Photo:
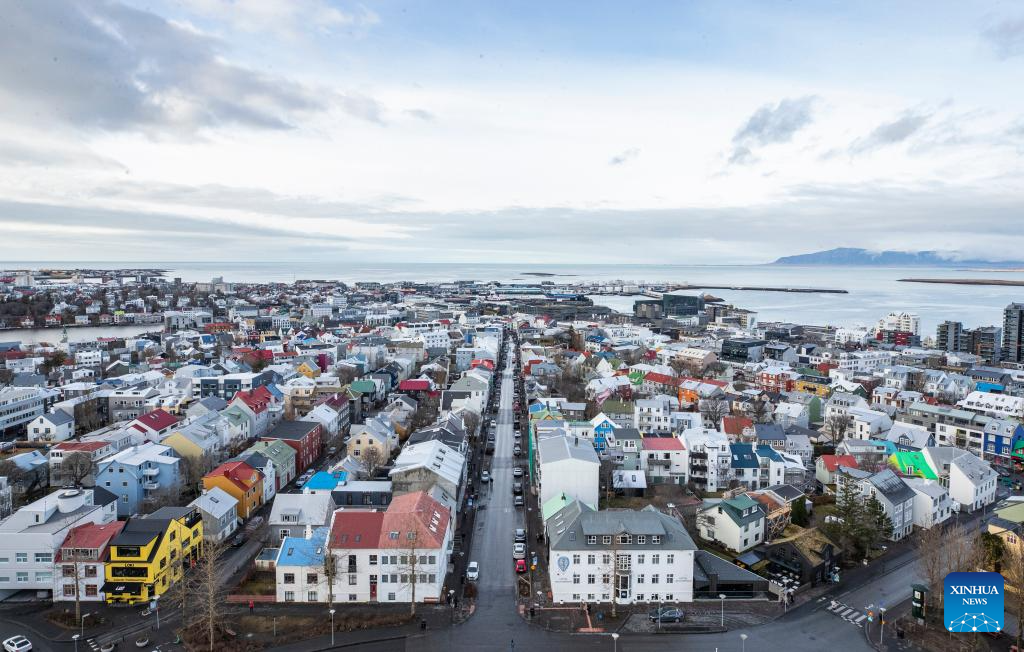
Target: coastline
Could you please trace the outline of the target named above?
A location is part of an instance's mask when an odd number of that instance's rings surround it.
[[[912,283],[939,284],[960,285],[987,286],[1002,286],[1015,287],[1024,286],[1024,280],[990,279],[978,279],[956,278],[945,279],[939,278],[899,278],[897,282]]]

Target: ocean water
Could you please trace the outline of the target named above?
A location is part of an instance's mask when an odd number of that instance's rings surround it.
[[[2,269],[77,268],[114,269],[158,267],[167,271],[167,277],[180,277],[186,281],[208,280],[218,275],[231,282],[289,282],[299,279],[329,279],[345,281],[436,281],[469,280],[536,283],[548,280],[557,284],[578,281],[645,281],[738,286],[804,287],[847,290],[849,294],[760,292],[709,289],[705,291],[738,306],[757,311],[760,320],[783,320],[801,323],[854,326],[871,324],[892,310],[916,312],[922,317],[922,335],[934,335],[937,324],[946,319],[963,321],[966,327],[1001,324],[1003,307],[1014,301],[1024,301],[1024,287],[976,286],[902,283],[897,280],[906,277],[1024,279],[1023,272],[963,270],[944,268],[739,265],[731,266],[590,264],[586,265],[533,264],[400,263],[357,263],[316,260],[296,262],[131,262],[111,263],[83,261],[53,262],[0,262]],[[597,296],[594,301],[621,311],[631,311],[633,297]],[[523,273],[551,273],[551,277],[528,276]]]

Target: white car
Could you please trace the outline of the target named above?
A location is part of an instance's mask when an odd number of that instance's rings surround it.
[[[473,581],[477,581],[479,578],[479,566],[477,561],[471,561],[467,567],[466,576],[468,580]]]
[[[526,547],[524,543],[514,543],[513,548],[513,559],[525,559],[526,555]]]
[[[6,652],[24,652],[31,651],[33,647],[30,641],[22,635],[17,635],[3,641],[3,647]]]

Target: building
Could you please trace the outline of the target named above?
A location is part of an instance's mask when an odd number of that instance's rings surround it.
[[[563,436],[552,436],[539,441],[537,445],[537,476],[540,488],[540,504],[544,503],[554,496],[564,494],[593,508],[597,508],[600,490],[599,483],[600,462],[593,446],[587,441],[574,440]]]
[[[53,402],[56,396],[56,391],[36,388],[8,387],[0,388],[0,434],[15,432],[21,434],[27,424],[43,414],[48,404]]]
[[[268,521],[272,546],[282,542],[288,537],[298,537],[309,528],[322,528],[329,525],[335,507],[330,493],[322,494],[301,493],[303,494],[281,494],[275,499]]]
[[[289,536],[282,541],[276,561],[277,602],[398,602],[437,603],[443,599],[442,589],[447,571],[454,532],[451,512],[424,492],[415,492],[396,498],[386,510],[337,510],[329,528],[307,528],[303,537]],[[324,574],[324,557],[332,554],[337,572],[332,583]]]
[[[52,592],[55,584],[54,576],[55,560],[58,550],[74,527],[87,524],[110,524],[117,520],[116,499],[110,492],[98,489],[69,489],[50,494],[18,510],[0,523],[0,598],[5,599],[20,591]]]
[[[864,475],[859,473],[855,475],[843,472],[843,482],[854,482],[859,488],[861,495],[865,498],[874,497],[882,506],[892,525],[891,541],[898,541],[912,532],[914,521],[914,508],[915,492],[898,476],[892,470],[886,469],[877,473]]]
[[[254,443],[251,447],[242,453],[243,458],[247,453],[258,453],[269,459],[274,466],[276,489],[275,493],[293,481],[297,476],[295,465],[297,452],[292,446],[282,441],[260,441]]]
[[[741,553],[763,543],[765,536],[765,512],[759,502],[744,494],[734,498],[721,500],[714,503],[702,505],[697,511],[697,531],[702,539],[713,542],[737,554]]]
[[[666,293],[662,295],[662,315],[669,317],[694,317],[704,312],[705,304],[703,297],[698,295],[691,295],[671,293]]]
[[[169,447],[149,442],[126,449],[98,462],[96,472],[96,484],[117,496],[117,514],[121,517],[132,516],[143,510],[146,503],[159,501],[180,489],[182,481],[180,460]]]
[[[61,410],[40,415],[31,421],[27,427],[27,437],[29,441],[60,442],[65,441],[73,436],[75,427],[73,416]]]
[[[947,352],[960,352],[966,350],[965,341],[965,333],[962,322],[956,321],[944,321],[938,325],[935,345],[937,349]]]
[[[951,499],[956,503],[955,510],[973,512],[995,502],[998,475],[989,464],[968,451],[949,447],[928,447],[923,450],[929,464],[943,486],[947,488]]]
[[[453,513],[457,513],[466,489],[467,481],[466,456],[451,449],[439,440],[430,440],[415,444],[406,445],[395,460],[389,473],[395,499],[408,493],[429,492],[440,500],[443,505]]]
[[[110,555],[106,568],[106,582],[103,588],[108,604],[145,604],[164,594],[173,584],[181,579],[184,569],[197,560],[201,555],[203,536],[203,518],[199,509],[192,505],[183,507],[164,507],[146,516],[130,519],[119,534],[111,540]]]
[[[723,341],[721,350],[720,359],[724,361],[743,364],[749,362],[755,363],[760,362],[763,358],[766,341],[749,338],[732,338]]]
[[[234,497],[218,487],[208,490],[204,490],[202,494],[192,501],[190,505],[198,509],[202,515],[204,539],[208,541],[219,542],[224,541],[231,537],[238,528],[237,506],[238,502]]]
[[[552,599],[556,604],[609,603],[614,599],[617,604],[692,602],[693,594],[695,544],[679,520],[664,514],[649,506],[641,510],[614,510],[594,511],[579,501],[572,501],[548,519],[545,526],[548,543],[548,568]]]
[[[302,421],[282,421],[263,437],[262,441],[281,441],[289,445],[296,451],[295,468],[295,473],[302,473],[314,463],[321,456],[323,447],[322,439],[323,427],[318,422]]]
[[[943,523],[953,515],[953,504],[947,489],[936,481],[917,477],[909,477],[902,480],[915,492],[913,511],[913,525],[927,529]]]
[[[58,551],[55,563],[57,569],[53,591],[53,601],[100,602],[106,600],[103,590],[106,574],[106,563],[109,557],[110,541],[119,534],[124,526],[124,522],[114,521],[102,524],[92,523],[82,524],[71,529]]]
[[[263,473],[244,462],[227,462],[212,470],[203,477],[203,487],[207,492],[218,487],[236,500],[236,512],[239,520],[244,520],[250,517],[263,503]]]
[[[1024,362],[1024,303],[1012,303],[1004,309],[1002,336],[1002,361],[1019,363]]]

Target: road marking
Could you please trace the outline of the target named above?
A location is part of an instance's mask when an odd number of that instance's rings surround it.
[[[848,615],[854,611],[852,608],[847,608],[841,613],[839,613],[840,617],[844,618],[845,619]]]
[[[855,625],[856,624],[860,624],[863,620],[865,620],[867,616],[863,614],[862,614],[854,620]]]

